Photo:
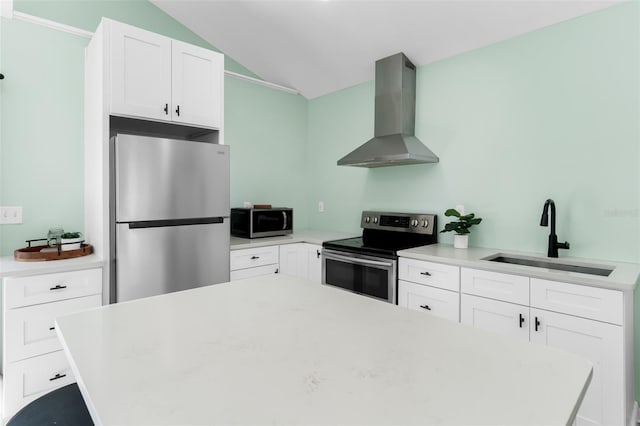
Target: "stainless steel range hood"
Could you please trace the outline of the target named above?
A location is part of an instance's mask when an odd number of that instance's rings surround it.
[[[339,166],[380,167],[439,162],[439,158],[418,139],[414,136],[415,126],[415,102],[416,74],[415,67],[402,52],[376,61],[375,98],[375,128],[374,137],[336,162]]]

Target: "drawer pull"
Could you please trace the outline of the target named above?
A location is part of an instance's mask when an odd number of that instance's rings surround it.
[[[253,256],[249,259],[254,260],[261,258],[258,256]]]
[[[50,327],[49,330],[51,331],[55,330],[55,327]]]
[[[54,287],[50,288],[51,291],[62,289],[68,288],[67,287],[66,285],[62,285],[58,284]]]
[[[426,276],[431,276],[431,274],[427,271],[423,272],[422,272],[419,274]]]
[[[525,321],[524,317],[520,312],[519,317],[519,327],[522,328],[523,328],[524,321]]]
[[[48,379],[51,381],[57,380],[62,378],[66,377],[66,374],[62,374],[56,373],[56,375],[52,378]]]
[[[420,305],[421,308],[425,309],[430,311],[431,309],[428,304],[427,306],[426,304],[424,305]]]
[[[537,316],[535,318],[535,330],[536,332],[539,331],[539,328],[541,324]]]

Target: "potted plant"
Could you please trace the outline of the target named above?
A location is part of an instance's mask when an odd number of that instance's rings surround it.
[[[479,224],[482,220],[482,218],[476,218],[474,213],[463,215],[456,209],[449,209],[445,211],[445,216],[458,218],[458,220],[447,223],[441,232],[455,231],[456,235],[454,235],[454,248],[468,248],[468,234],[469,236],[471,226]]]
[[[66,232],[61,235],[61,250],[65,251],[70,250],[80,249],[81,245],[81,232]]]

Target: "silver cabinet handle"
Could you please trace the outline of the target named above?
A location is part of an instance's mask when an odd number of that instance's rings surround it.
[[[393,266],[393,262],[387,262],[373,261],[364,259],[345,256],[337,255],[332,252],[330,253],[325,249],[324,254],[326,259],[330,259],[344,261],[350,263],[364,265],[378,266],[389,267]]]

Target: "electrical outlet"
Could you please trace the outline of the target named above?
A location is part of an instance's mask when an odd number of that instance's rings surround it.
[[[6,206],[4,207],[0,207],[0,224],[22,224],[22,206]]]
[[[318,212],[324,212],[324,203],[323,201],[319,201],[318,204]]]

